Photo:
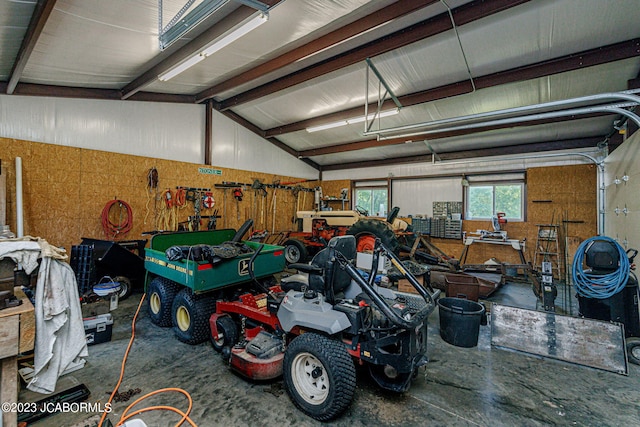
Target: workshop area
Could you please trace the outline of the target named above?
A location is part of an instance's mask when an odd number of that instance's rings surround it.
[[[0,427],[314,426],[323,424],[341,426],[640,426],[640,295],[636,267],[640,236],[640,28],[635,0],[109,0],[0,0]]]

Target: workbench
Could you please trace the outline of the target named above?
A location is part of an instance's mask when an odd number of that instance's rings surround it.
[[[521,264],[509,264],[509,268],[515,270],[517,275],[517,270],[522,269],[527,279],[532,285],[533,290],[536,296],[540,298],[541,294],[541,285],[534,273],[531,265],[526,260],[524,255],[525,245],[525,240],[509,239],[496,239],[471,236],[466,236],[464,240],[464,248],[460,258],[460,268],[463,270],[477,270],[482,271],[495,270],[499,269],[501,276],[501,284],[505,283],[507,278],[511,280],[517,279],[517,277],[507,274],[507,267],[503,262],[498,265],[476,264],[465,264],[469,248],[472,244],[477,243],[509,246],[515,250],[519,257]]]
[[[21,305],[0,310],[0,403],[17,403],[19,390],[18,375],[18,355],[34,349],[35,333],[35,324],[34,307],[30,301],[24,294],[19,287],[15,287],[14,294],[22,300]],[[17,412],[2,412],[2,427],[17,427]]]

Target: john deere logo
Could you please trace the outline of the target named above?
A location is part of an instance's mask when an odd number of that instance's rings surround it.
[[[241,276],[249,275],[249,259],[243,259],[238,262],[238,274]]]

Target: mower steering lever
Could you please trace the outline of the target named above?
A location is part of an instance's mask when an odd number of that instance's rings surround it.
[[[336,252],[335,259],[349,274],[353,280],[357,283],[372,300],[375,304],[392,323],[399,327],[406,329],[413,329],[420,325],[435,309],[435,305],[429,293],[421,287],[415,278],[413,278],[415,283],[417,283],[419,287],[418,291],[425,294],[423,297],[427,303],[423,309],[414,315],[410,321],[401,317],[387,305],[378,292],[365,280],[354,266],[345,258],[343,254]],[[393,255],[381,242],[380,245],[387,255]],[[412,277],[410,272],[405,270],[407,278]],[[375,268],[377,271],[377,264]]]

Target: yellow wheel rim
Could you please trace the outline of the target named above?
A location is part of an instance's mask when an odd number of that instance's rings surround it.
[[[159,295],[155,292],[150,295],[150,307],[152,311],[154,314],[158,314],[160,312],[161,304],[161,300]]]
[[[190,315],[188,311],[184,306],[179,306],[176,313],[177,326],[184,332],[185,332],[189,329],[190,325]]]

